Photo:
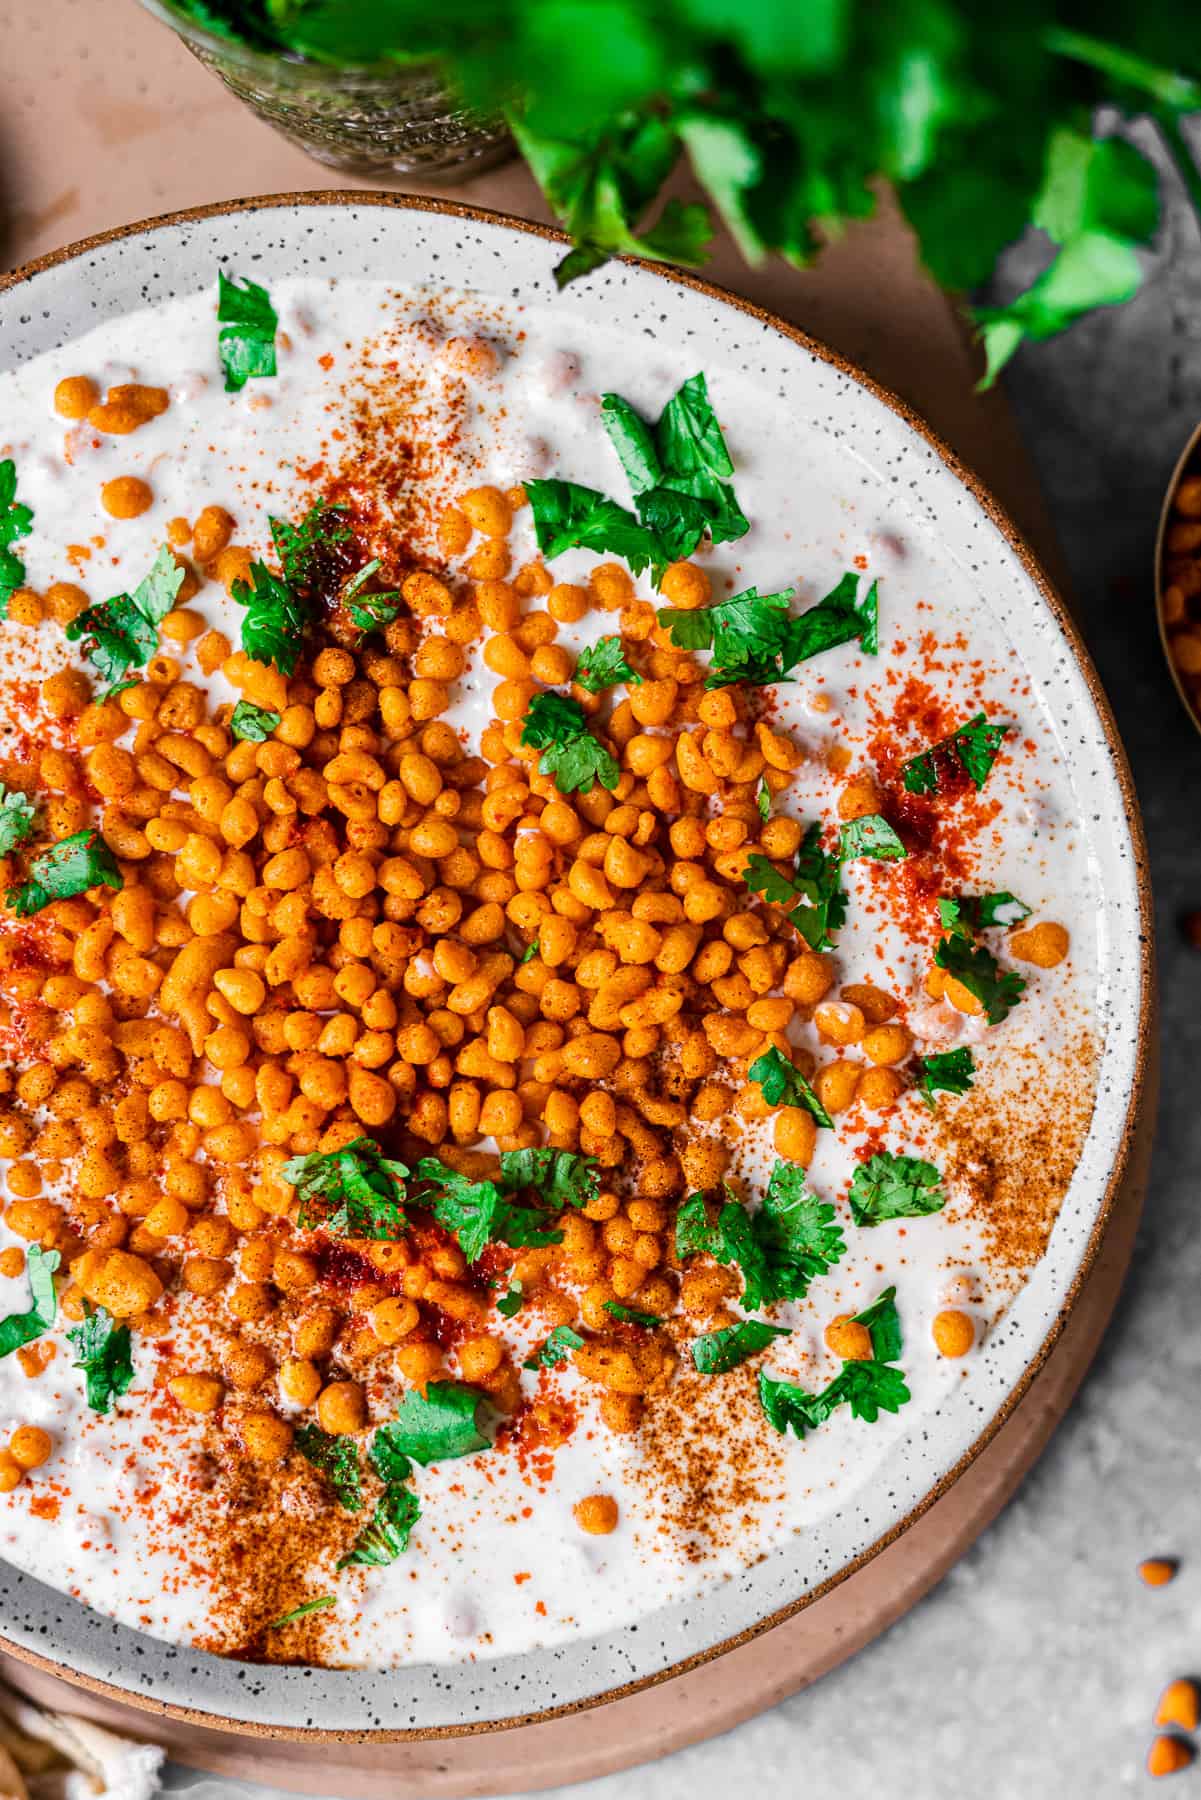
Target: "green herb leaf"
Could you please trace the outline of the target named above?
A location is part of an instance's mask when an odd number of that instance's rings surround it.
[[[639,519],[657,538],[656,582],[663,564],[690,556],[707,530],[715,543],[738,538],[750,528],[728,481],[734,469],[710,400],[703,372],[688,379],[666,405],[653,431],[628,402],[613,393],[602,397],[602,418],[637,498]]]
[[[640,686],[643,677],[632,669],[626,660],[620,637],[615,635],[601,638],[581,651],[573,678],[576,683],[592,693],[598,693],[621,683]]]
[[[691,1352],[694,1365],[700,1373],[710,1375],[724,1373],[764,1350],[778,1337],[789,1335],[788,1328],[777,1327],[755,1319],[745,1319],[731,1326],[700,1336],[692,1342]]]
[[[833,1121],[805,1076],[773,1045],[750,1065],[748,1072],[749,1079],[760,1084],[764,1099],[769,1106],[789,1105],[803,1108],[809,1112],[819,1125],[832,1129]]]
[[[85,1301],[83,1322],[67,1332],[68,1339],[77,1352],[77,1360],[72,1366],[85,1372],[87,1402],[92,1409],[103,1414],[114,1400],[125,1394],[134,1379],[131,1333],[127,1325],[119,1325],[103,1307],[89,1308]]]
[[[789,920],[813,951],[833,949],[832,934],[846,921],[847,897],[841,886],[841,857],[827,854],[822,847],[822,828],[816,821],[806,829],[792,877],[781,875],[772,863],[756,851],[748,857],[742,878],[750,889],[783,908]]]
[[[854,1316],[853,1322],[867,1328],[871,1339],[874,1360],[880,1363],[896,1361],[902,1353],[903,1341],[899,1315],[895,1303],[896,1287],[889,1287],[865,1310]]]
[[[616,1301],[605,1301],[602,1307],[616,1320],[643,1328],[652,1329],[660,1327],[665,1321],[657,1315],[637,1309]]]
[[[947,1052],[928,1055],[918,1060],[918,1086],[931,1112],[936,1108],[934,1096],[939,1090],[954,1095],[966,1093],[974,1084],[974,1059],[972,1051],[965,1046]]]
[[[581,1334],[568,1325],[561,1325],[554,1328],[540,1348],[522,1363],[522,1368],[532,1371],[542,1367],[555,1367],[566,1359],[574,1350],[582,1347],[585,1341]]]
[[[31,797],[19,790],[9,790],[0,782],[0,855],[6,855],[32,835],[35,827],[35,805]]]
[[[763,1258],[764,1272],[760,1289],[756,1291],[748,1284],[743,1303],[750,1311],[782,1299],[803,1299],[812,1281],[828,1272],[846,1253],[846,1245],[833,1206],[807,1191],[805,1170],[777,1158],[771,1173],[761,1208],[753,1217],[756,1238]]]
[[[360,591],[366,580],[381,567],[379,559],[374,559],[362,568],[345,587],[341,596],[343,605],[347,607],[353,623],[365,632],[385,627],[398,617],[402,609],[402,600],[398,590],[364,593]]]
[[[854,1223],[863,1226],[873,1226],[892,1219],[924,1216],[941,1211],[946,1203],[938,1169],[927,1161],[882,1151],[857,1168],[850,1189],[849,1198]]]
[[[558,479],[530,480],[524,486],[532,510],[538,547],[549,561],[573,546],[624,558],[636,576],[650,567],[661,569],[666,560],[656,534],[624,508],[595,489]]]
[[[860,858],[874,858],[880,860],[904,860],[907,854],[904,844],[890,823],[882,815],[864,815],[843,823],[840,830],[840,859],[844,862]]]
[[[30,508],[16,501],[16,469],[12,458],[0,460],[0,619],[7,618],[9,601],[13,592],[24,585],[26,575],[25,564],[11,547],[15,541],[28,535],[31,529],[33,516]]]
[[[377,1503],[373,1517],[356,1539],[350,1551],[336,1564],[339,1570],[351,1566],[388,1566],[408,1549],[411,1533],[421,1514],[420,1499],[412,1488],[402,1485],[388,1486]]]
[[[519,965],[523,966],[533,960],[539,953],[539,944],[536,939],[527,946],[519,960]]]
[[[324,1595],[300,1605],[268,1624],[267,1629],[274,1630],[298,1621],[314,1613],[336,1605],[336,1595]]]
[[[281,722],[281,714],[255,705],[245,700],[239,700],[235,705],[231,719],[231,732],[236,739],[245,741],[262,742],[269,738]]]
[[[274,376],[277,371],[275,345],[278,318],[266,289],[248,279],[240,286],[219,269],[217,318],[221,328],[218,335],[219,352],[227,392],[241,390],[249,378]]]
[[[602,394],[601,414],[602,422],[636,496],[657,486],[661,480],[662,469],[651,428],[630,403],[615,393]]]
[[[232,598],[247,610],[242,622],[241,647],[248,657],[265,664],[273,665],[286,675],[292,675],[299,659],[305,631],[312,621],[312,611],[296,590],[284,579],[274,574],[260,561],[251,563],[251,581],[236,579],[232,587]]]
[[[504,1318],[513,1318],[520,1312],[524,1299],[524,1290],[523,1283],[519,1280],[514,1280],[506,1293],[497,1300],[496,1309]]]
[[[1012,927],[1030,916],[1031,908],[1010,893],[1004,891],[973,896],[965,895],[940,897],[938,904],[940,921],[946,929],[969,935],[983,929]]]
[[[31,1244],[26,1253],[26,1269],[31,1292],[31,1305],[27,1312],[9,1315],[0,1321],[0,1357],[7,1356],[23,1345],[37,1338],[54,1323],[58,1303],[52,1277],[60,1264],[60,1253],[57,1249],[44,1250],[36,1244]]]
[[[817,1395],[761,1371],[758,1382],[760,1404],[770,1424],[782,1434],[790,1430],[799,1438],[822,1424],[842,1404],[848,1405],[854,1418],[874,1423],[882,1410],[895,1414],[911,1397],[903,1373],[889,1364],[873,1361],[845,1362],[839,1375]]]
[[[521,737],[522,745],[544,749],[539,764],[541,773],[554,779],[561,792],[588,790],[598,781],[608,790],[615,788],[620,776],[620,768],[615,758],[587,729],[585,716],[578,702],[554,693],[546,692],[535,695],[529,706]]]
[[[581,1207],[596,1199],[600,1191],[599,1165],[595,1158],[560,1149],[548,1148],[534,1148],[500,1153],[501,1184],[509,1191],[535,1190],[542,1205],[556,1211],[568,1206]]]
[[[902,784],[908,792],[921,795],[940,791],[948,777],[962,771],[968,775],[978,791],[984,786],[1006,735],[1012,728],[1007,724],[990,723],[982,711],[947,737],[902,764]]]
[[[421,1158],[413,1172],[419,1181],[430,1184],[435,1191],[427,1202],[437,1222],[454,1234],[464,1255],[472,1263],[477,1261],[490,1241],[498,1234],[498,1226],[507,1206],[497,1185],[490,1181],[474,1181],[433,1158]]]
[[[761,779],[757,792],[756,803],[760,818],[766,823],[770,815],[771,807],[771,793],[765,781]]]
[[[353,541],[353,533],[344,520],[345,506],[340,503],[332,504],[320,497],[297,524],[279,517],[268,517],[272,540],[286,583],[300,589],[320,588],[329,589],[338,585],[345,559],[338,547]],[[380,565],[377,560],[360,569],[343,591],[344,600]]]
[[[985,947],[975,944],[956,929],[940,940],[935,952],[935,964],[957,980],[980,1001],[990,1024],[999,1023],[1020,999],[1027,985],[1025,978],[1013,971],[1002,971],[994,956]]]
[[[417,1389],[409,1390],[401,1399],[393,1422],[379,1430],[386,1431],[392,1450],[424,1466],[470,1454],[490,1447],[490,1439],[479,1429],[478,1414],[487,1397],[479,1389],[465,1384],[444,1381],[429,1383],[424,1393]]]
[[[148,573],[130,594],[120,594],[103,603],[85,609],[67,624],[64,635],[71,641],[79,641],[103,680],[116,681],[131,667],[141,667],[157,650],[158,626],[173,606],[186,572],[177,564],[169,546],[161,547]]]
[[[101,885],[120,890],[123,885],[123,877],[114,856],[95,828],[87,827],[61,840],[31,862],[27,883],[7,893],[7,902],[21,918],[37,912],[54,901],[69,898]]]
[[[338,1150],[326,1153],[316,1152],[289,1160],[282,1168],[282,1178],[294,1185],[299,1204],[298,1223],[306,1230],[321,1230],[335,1236],[389,1239],[400,1236],[407,1229],[404,1209],[406,1165],[384,1158],[378,1144],[366,1137],[358,1138]]]
[[[327,1433],[316,1425],[305,1424],[296,1431],[294,1442],[296,1450],[327,1479],[339,1504],[349,1511],[359,1511],[363,1505],[360,1468],[356,1443],[352,1437]]]

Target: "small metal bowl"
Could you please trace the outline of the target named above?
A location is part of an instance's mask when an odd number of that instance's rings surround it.
[[[1173,635],[1180,621],[1168,616],[1167,591],[1172,584],[1166,580],[1167,540],[1169,529],[1177,521],[1174,510],[1177,493],[1186,474],[1193,473],[1201,478],[1201,422],[1192,431],[1177,460],[1167,487],[1160,515],[1155,551],[1155,590],[1157,619],[1162,646],[1170,674],[1179,696],[1195,728],[1201,733],[1201,670],[1191,674],[1181,670],[1173,650]],[[1201,587],[1195,598],[1196,612],[1186,611],[1185,620],[1191,620],[1201,640]],[[1201,542],[1194,555],[1201,578]],[[1195,521],[1201,529],[1201,515]]]

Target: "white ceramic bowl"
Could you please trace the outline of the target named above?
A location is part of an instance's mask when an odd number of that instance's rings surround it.
[[[253,1731],[436,1734],[491,1727],[591,1704],[717,1654],[810,1602],[874,1555],[948,1488],[1004,1421],[1046,1357],[1096,1252],[1123,1170],[1144,1075],[1151,1002],[1150,920],[1140,823],[1127,765],[1105,700],[1076,631],[1032,556],[987,494],[904,407],[834,355],[778,321],[698,281],[645,265],[613,263],[556,299],[550,273],[562,250],[556,234],[454,205],[372,195],[308,194],[229,203],[136,226],[67,248],[0,283],[0,366],[12,367],[133,308],[208,286],[220,257],[265,282],[301,273],[445,284],[561,307],[567,329],[596,323],[689,345],[698,365],[739,372],[785,397],[801,431],[807,419],[848,454],[858,490],[874,485],[940,543],[940,551],[1002,616],[1054,720],[1103,898],[1098,1007],[1104,1040],[1095,1117],[1046,1254],[979,1358],[972,1380],[899,1442],[886,1473],[814,1531],[793,1540],[745,1572],[605,1637],[492,1662],[359,1673],[242,1664],[154,1641],[0,1564],[0,1644],[41,1659],[64,1675],[116,1689],[128,1697]]]

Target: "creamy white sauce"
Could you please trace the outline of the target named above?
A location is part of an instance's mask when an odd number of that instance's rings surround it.
[[[344,429],[365,366],[420,380],[431,419],[456,406],[464,378],[438,359],[440,333],[482,331],[504,352],[496,378],[466,382],[466,428],[443,458],[445,492],[551,472],[627,499],[624,479],[599,422],[599,394],[611,388],[652,416],[694,367],[689,357],[626,335],[581,332],[551,311],[391,292],[376,284],[302,281],[272,290],[288,339],[277,378],[224,393],[211,294],[126,317],[0,378],[2,453],[16,458],[20,499],[34,508],[34,533],[20,548],[32,588],[74,579],[98,602],[143,577],[172,517],[219,503],[236,518],[235,541],[269,552],[268,513],[298,516],[311,491],[296,472],[324,456],[331,428]],[[639,1436],[613,1436],[599,1420],[593,1391],[565,1365],[554,1380],[581,1418],[542,1486],[509,1456],[487,1453],[418,1472],[423,1512],[408,1554],[387,1570],[313,1572],[311,1592],[337,1591],[338,1608],[324,1615],[327,1659],[368,1664],[509,1654],[630,1622],[753,1560],[793,1531],[820,1532],[823,1516],[886,1470],[891,1448],[972,1371],[1021,1277],[994,1256],[959,1192],[941,1215],[865,1231],[852,1226],[844,1200],[859,1134],[844,1120],[820,1134],[810,1182],[820,1197],[838,1201],[849,1254],[803,1301],[771,1315],[796,1330],[766,1360],[775,1372],[818,1388],[838,1371],[821,1331],[835,1313],[856,1311],[896,1283],[912,1404],[870,1426],[842,1411],[802,1443],[772,1433],[752,1402],[748,1370],[709,1383],[687,1376],[713,1414],[714,1457],[753,1473],[758,1494],[727,1517],[680,1522],[670,1494],[649,1477]],[[1002,1026],[987,1030],[922,992],[929,957],[868,905],[887,873],[859,862],[845,872],[852,907],[836,948],[840,983],[873,980],[906,998],[909,1025],[927,1048],[974,1045],[978,1084],[1002,1092],[1048,1083],[1094,1017],[1098,901],[1086,834],[1045,714],[1003,620],[887,483],[821,422],[798,419],[772,394],[712,366],[707,379],[732,452],[749,535],[706,556],[716,597],[754,583],[762,593],[797,584],[801,604],[818,599],[857,558],[881,583],[881,656],[869,663],[854,645],[821,655],[780,691],[780,718],[814,754],[775,810],[831,820],[836,785],[820,757],[837,740],[864,762],[872,692],[911,663],[921,634],[968,642],[974,671],[969,693],[958,669],[926,677],[962,719],[982,706],[1019,727],[988,785],[999,816],[978,850],[977,889],[1007,888],[1072,931],[1070,961],[1049,972],[1026,968],[1027,995]],[[146,1533],[134,1499],[143,1483],[160,1484],[164,1519],[185,1476],[174,1430],[169,1462],[156,1453],[148,1413],[156,1349],[137,1345],[138,1381],[112,1417],[90,1415],[60,1324],[54,1363],[31,1381],[13,1356],[0,1362],[0,1437],[24,1420],[44,1424],[56,1441],[51,1462],[0,1503],[0,1551],[19,1567],[152,1634],[184,1642],[211,1629],[207,1585],[186,1566],[207,1547]],[[50,404],[57,380],[76,373],[169,386],[170,411],[128,437],[102,437],[58,419]],[[915,1093],[886,1118],[884,1141],[892,1150],[940,1157],[937,1127]],[[471,739],[491,717],[492,677],[475,646],[449,717]],[[28,672],[44,674],[69,658],[60,628],[5,626],[6,642]],[[933,1313],[953,1303],[977,1320],[978,1349],[958,1363],[940,1359],[929,1336]],[[151,483],[155,504],[138,520],[112,521],[98,504],[102,481],[134,473]],[[585,1537],[571,1515],[574,1503],[597,1491],[617,1498],[621,1523],[608,1538]],[[193,603],[238,642],[240,611],[210,582]],[[616,615],[594,612],[558,637],[570,649],[617,629]],[[768,1133],[754,1132],[740,1167],[761,1176],[772,1160]],[[553,565],[558,580],[581,579],[597,558],[571,551]],[[546,1331],[519,1314],[506,1332],[525,1355]],[[26,1307],[25,1279],[0,1282],[0,1315]],[[536,552],[528,508],[514,533],[515,566]],[[63,1501],[56,1521],[29,1509],[51,1481]],[[91,548],[80,570],[66,559],[67,544]],[[816,1049],[811,1026],[792,1033]]]

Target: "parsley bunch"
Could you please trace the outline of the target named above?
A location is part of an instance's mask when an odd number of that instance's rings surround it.
[[[1201,210],[1201,180],[1180,127],[1201,108],[1201,58],[1193,13],[1178,0],[1109,0],[1100,8],[1072,0],[1017,0],[1002,10],[934,0],[882,9],[866,0],[659,0],[620,0],[563,10],[540,0],[445,0],[437,7],[410,0],[173,0],[177,9],[219,35],[337,65],[437,58],[465,102],[483,112],[508,111],[521,151],[575,244],[555,272],[561,285],[621,253],[690,264],[704,262],[716,212],[751,262],[773,252],[804,266],[839,225],[874,213],[881,179],[891,184],[929,271],[958,294],[986,283],[1002,250],[1033,224],[1046,235],[1046,266],[1030,287],[1003,306],[977,310],[990,381],[1022,340],[1047,338],[1095,306],[1123,303],[1141,284],[1140,250],[1157,229],[1159,180],[1149,157],[1119,137],[1094,135],[1087,122],[1104,106],[1107,131],[1137,116],[1151,119]],[[664,183],[682,160],[688,162],[710,205],[661,199]]]

